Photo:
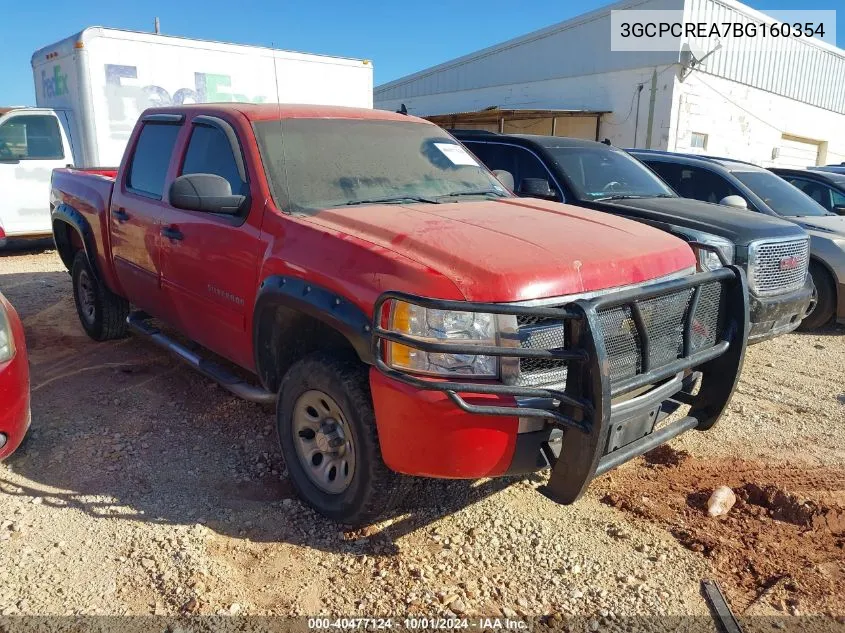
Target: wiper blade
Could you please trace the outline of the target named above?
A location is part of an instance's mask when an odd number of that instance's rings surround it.
[[[594,201],[609,201],[629,199],[641,199],[654,196],[633,195],[627,194],[621,194],[619,195],[615,195],[598,198],[594,199]]]
[[[485,190],[469,191],[456,192],[440,195],[436,197],[439,199],[451,197],[469,196],[488,195],[494,195],[497,197],[506,197],[507,195],[505,193],[490,189]]]
[[[438,200],[436,199],[419,196],[404,195],[402,196],[397,196],[380,198],[357,200],[350,201],[335,206],[349,206],[373,204],[384,204],[406,202],[417,202],[435,204],[439,204]]]

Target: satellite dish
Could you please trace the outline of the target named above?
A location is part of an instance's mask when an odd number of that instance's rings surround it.
[[[722,48],[721,41],[717,38],[714,46],[708,50],[704,48],[696,41],[686,42],[682,45],[680,56],[680,61],[682,65],[681,81],[687,77],[692,70],[705,65],[704,63],[707,58]],[[709,43],[709,39],[704,41]]]

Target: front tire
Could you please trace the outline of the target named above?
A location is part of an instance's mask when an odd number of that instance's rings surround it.
[[[809,270],[816,289],[815,308],[804,318],[799,327],[803,331],[816,329],[825,326],[833,319],[835,310],[835,288],[833,280],[827,270],[820,264],[816,262],[811,262]]]
[[[331,519],[356,526],[370,523],[389,510],[400,500],[407,479],[389,470],[382,460],[379,446],[366,366],[356,359],[343,359],[318,351],[293,364],[283,379],[278,396],[277,425],[281,447],[291,480],[300,497],[320,513]]]
[[[97,341],[103,341],[122,338],[127,335],[128,327],[126,321],[130,308],[128,301],[111,292],[94,274],[84,251],[78,251],[74,258],[71,272],[74,298],[79,319],[88,336]]]

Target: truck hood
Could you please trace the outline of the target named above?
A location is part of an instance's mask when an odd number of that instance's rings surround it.
[[[600,203],[595,203],[598,208],[605,208],[610,212],[648,221],[670,224],[677,227],[687,228],[711,234],[725,238],[737,245],[746,245],[755,240],[777,238],[802,237],[804,233],[796,229],[794,223],[750,211],[737,210],[721,205],[685,198],[643,198]]]
[[[311,217],[311,221],[342,235],[351,235],[392,251],[427,267],[451,280],[468,301],[507,302],[568,295],[639,283],[695,266],[694,255],[684,242],[666,233],[640,223],[577,207],[532,199],[510,198],[499,200],[435,204],[377,205],[325,210]]]
[[[797,223],[809,232],[823,234],[827,237],[845,237],[845,216],[833,215],[828,216],[808,216],[792,218]]]

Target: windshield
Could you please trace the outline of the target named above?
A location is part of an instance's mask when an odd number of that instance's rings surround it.
[[[805,216],[823,216],[828,214],[827,210],[801,191],[778,176],[768,171],[753,172],[733,171],[732,174],[750,189],[778,214],[784,216],[796,217]]]
[[[673,191],[645,166],[625,152],[611,147],[559,147],[546,149],[554,159],[577,197],[584,201],[593,201],[606,198],[647,197],[675,197]]]
[[[308,214],[334,207],[383,203],[453,202],[460,196],[482,199],[486,196],[509,197],[503,186],[458,143],[438,127],[414,122],[371,120],[302,118],[259,122],[254,125],[265,170],[275,200],[282,210]]]

